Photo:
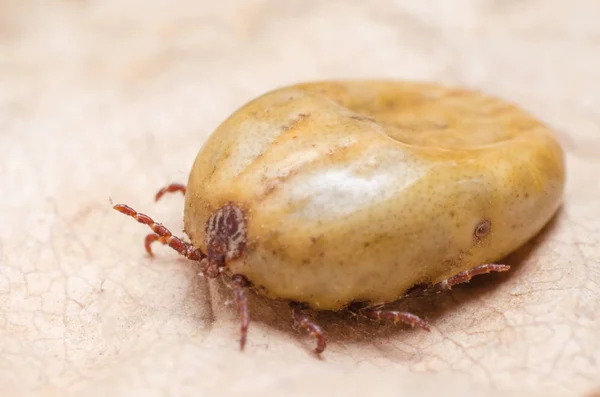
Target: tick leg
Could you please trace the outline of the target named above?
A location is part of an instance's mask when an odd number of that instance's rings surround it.
[[[145,246],[147,251],[152,255],[150,244],[155,241],[159,241],[164,244],[169,246],[188,259],[199,261],[205,258],[207,256],[200,250],[195,248],[190,244],[172,235],[170,231],[166,227],[159,223],[157,223],[148,216],[137,212],[127,205],[117,204],[113,208],[118,211],[135,219],[140,223],[144,224],[150,227],[155,234],[148,235],[145,240]]]
[[[304,306],[296,302],[289,302],[292,309],[292,314],[295,324],[301,328],[307,331],[311,336],[317,340],[317,346],[314,350],[315,353],[318,354],[322,353],[326,347],[326,338],[324,333],[320,326],[314,322],[307,316],[302,311],[304,308]]]
[[[250,320],[249,317],[248,305],[246,293],[246,289],[248,282],[244,276],[236,274],[232,276],[232,283],[236,298],[238,308],[240,315],[241,322],[240,335],[240,350],[244,350],[247,338],[247,332]]]
[[[380,307],[371,308],[367,307],[365,308],[361,308],[357,310],[352,310],[356,313],[372,320],[381,320],[393,322],[395,325],[399,322],[412,326],[418,326],[428,331],[430,330],[427,322],[412,313],[406,312],[388,310]]]
[[[469,282],[472,277],[493,272],[502,272],[510,270],[510,266],[502,264],[483,264],[471,269],[463,271],[428,288],[425,292],[431,292],[435,293],[450,290],[455,285]]]
[[[157,201],[166,193],[168,193],[181,192],[184,196],[186,192],[186,186],[182,184],[174,183],[173,183],[169,185],[165,187],[164,187],[157,192],[155,196],[155,201]]]
[[[146,235],[144,242],[145,249],[149,256],[154,256],[154,255],[151,248],[151,244],[156,241],[158,241],[163,244],[167,245],[167,241],[165,238],[153,233]]]

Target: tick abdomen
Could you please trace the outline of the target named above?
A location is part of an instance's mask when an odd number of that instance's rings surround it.
[[[227,119],[208,140],[197,157],[188,181],[185,208],[185,228],[194,246],[206,249],[206,224],[215,211],[229,203],[244,213],[246,240],[242,252],[226,264],[231,273],[244,275],[258,290],[269,296],[303,302],[320,309],[339,309],[356,300],[378,303],[393,301],[415,284],[435,283],[463,270],[500,259],[536,234],[558,208],[564,184],[564,163],[562,151],[546,126],[515,106],[478,93],[426,84],[387,82],[333,82],[303,84],[272,91],[250,102]]]

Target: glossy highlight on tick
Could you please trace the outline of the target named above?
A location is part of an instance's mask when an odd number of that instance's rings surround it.
[[[537,234],[560,207],[565,181],[564,159],[561,147],[545,125],[516,106],[478,92],[434,84],[386,81],[327,81],[300,84],[273,90],[247,103],[222,122],[203,145],[196,158],[186,185],[174,183],[156,192],[156,201],[168,193],[182,193],[185,199],[184,226],[189,242],[173,235],[167,228],[124,204],[114,205],[114,209],[151,228],[143,243],[148,254],[152,256],[151,245],[158,241],[198,264],[200,272],[208,278],[228,277],[240,315],[240,349],[246,345],[251,315],[246,292],[250,289],[271,298],[289,301],[295,325],[315,338],[317,355],[326,350],[326,332],[310,317],[310,310],[348,311],[366,319],[406,324],[429,332],[431,325],[417,314],[388,309],[387,304],[408,297],[408,290],[422,285],[426,294],[442,293],[481,274],[509,271],[510,267],[497,262]]]

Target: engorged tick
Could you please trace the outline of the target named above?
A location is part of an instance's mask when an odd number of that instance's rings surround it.
[[[158,201],[165,193],[181,192],[185,195],[184,227],[190,243],[174,236],[161,224],[121,203],[113,208],[152,228],[145,240],[146,251],[152,256],[151,244],[158,241],[198,264],[201,273],[209,278],[230,277],[241,319],[240,349],[245,347],[250,319],[246,292],[249,288],[271,298],[289,300],[295,324],[316,339],[316,354],[326,350],[326,332],[309,317],[307,310],[346,310],[375,321],[399,322],[429,331],[430,325],[414,313],[390,310],[385,304],[404,298],[412,287],[424,285],[425,293],[443,292],[480,274],[509,271],[509,265],[494,263],[534,236],[551,218],[561,203],[565,180],[563,151],[548,128],[516,106],[480,93],[431,84],[382,81],[337,81],[301,84],[272,91],[246,104],[221,124],[199,151],[186,184],[171,184],[155,194]]]

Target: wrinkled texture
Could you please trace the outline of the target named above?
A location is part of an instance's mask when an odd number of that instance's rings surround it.
[[[218,127],[198,153],[188,180],[184,216],[185,231],[194,246],[206,252],[215,251],[213,227],[207,227],[227,208],[234,206],[240,214],[232,225],[244,232],[233,235],[224,227],[219,238],[236,243],[243,240],[243,249],[220,250],[228,255],[227,270],[245,276],[259,292],[271,297],[299,301],[321,310],[339,310],[356,301],[375,305],[395,301],[414,285],[432,285],[478,265],[498,261],[533,237],[554,215],[561,202],[565,176],[563,152],[548,127],[509,103],[485,94],[437,85],[394,81],[353,81],[304,83],[271,91],[243,106]],[[473,233],[482,221],[492,225],[489,235],[475,239]]]
[[[149,0],[87,2],[71,0],[1,0],[0,5],[0,127],[0,220],[0,389],[3,396],[69,396],[328,395],[451,395],[582,395],[600,388],[600,252],[598,243],[600,120],[600,11],[596,0],[530,0],[390,1],[223,0],[218,2]],[[514,268],[507,274],[487,276],[434,298],[416,299],[402,305],[428,319],[432,333],[323,313],[315,316],[328,334],[328,348],[321,361],[309,354],[314,342],[293,327],[287,304],[250,296],[251,324],[245,353],[238,352],[238,315],[228,286],[197,277],[197,266],[158,246],[153,260],[143,250],[144,227],[111,209],[110,200],[127,203],[161,221],[179,235],[183,227],[183,199],[176,194],[153,203],[154,192],[168,182],[185,182],[197,152],[206,138],[232,111],[256,96],[275,87],[308,80],[352,77],[426,80],[477,88],[518,103],[555,130],[566,152],[567,176],[565,203],[555,219],[533,241],[505,260]]]

